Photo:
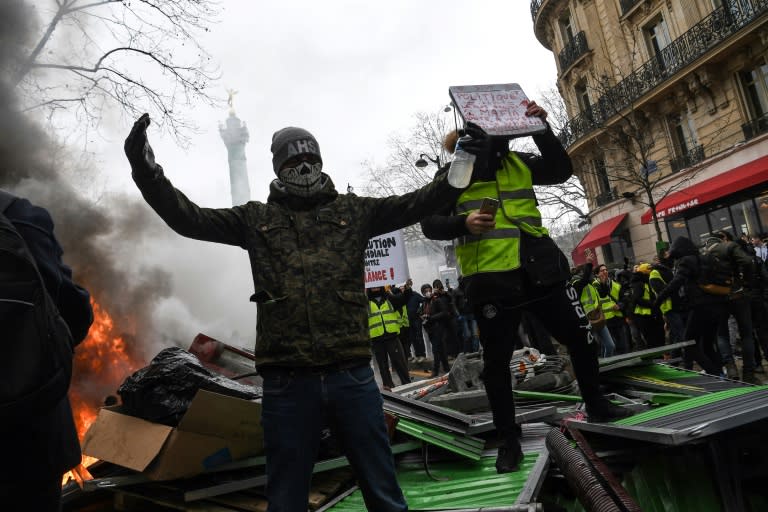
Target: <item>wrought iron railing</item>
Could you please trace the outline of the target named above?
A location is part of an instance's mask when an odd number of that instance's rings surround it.
[[[559,137],[566,147],[606,123],[609,118],[626,108],[683,68],[768,11],[768,0],[752,0],[748,6],[741,5],[738,10],[734,7],[727,9],[719,7],[666,47],[656,56],[648,61],[613,87],[608,88],[588,112],[584,112],[569,120]]]
[[[586,38],[586,35],[584,31],[579,31],[574,37],[561,51],[559,55],[560,69],[562,73],[571,66],[576,60],[589,51]]]
[[[762,134],[768,132],[768,114],[767,114],[751,120],[741,126],[745,139],[748,140],[752,138]]]
[[[697,145],[689,151],[670,160],[670,165],[673,173],[692,166],[701,161],[705,158],[704,147],[700,145]]]
[[[599,207],[609,203],[617,199],[618,199],[618,194],[616,188],[612,188],[614,189],[606,190],[595,196],[595,200],[597,207]]]

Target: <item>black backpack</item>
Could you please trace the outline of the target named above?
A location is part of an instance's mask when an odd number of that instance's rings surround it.
[[[71,378],[73,354],[73,341],[70,331],[49,294],[36,264],[24,240],[4,213],[16,198],[0,190],[0,323],[2,331],[0,337],[0,415],[4,422],[24,423],[53,408],[67,393]]]
[[[698,282],[699,288],[707,294],[716,295],[728,295],[732,290],[734,282],[734,266],[732,260],[732,252],[734,245],[724,242],[720,242],[704,247],[700,252],[700,274]]]

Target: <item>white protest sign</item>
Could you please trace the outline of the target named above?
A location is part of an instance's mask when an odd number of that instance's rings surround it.
[[[364,255],[365,263],[365,287],[368,288],[384,286],[390,284],[395,285],[405,281],[409,274],[406,253],[401,231],[399,230],[375,237],[370,239]]]

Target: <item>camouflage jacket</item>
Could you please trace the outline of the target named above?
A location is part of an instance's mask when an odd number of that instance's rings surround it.
[[[383,198],[361,197],[351,194],[339,195],[326,174],[323,190],[311,199],[288,195],[277,181],[273,181],[267,203],[252,201],[237,207],[221,209],[201,208],[175,189],[159,167],[155,173],[134,174],[134,180],[148,203],[174,231],[189,238],[240,246],[249,252],[255,292],[251,300],[257,303],[256,364],[295,367],[317,366],[371,357],[367,319],[367,299],[364,288],[364,251],[370,238],[416,223],[435,209],[455,202],[461,191],[449,186],[444,177],[408,194]]]

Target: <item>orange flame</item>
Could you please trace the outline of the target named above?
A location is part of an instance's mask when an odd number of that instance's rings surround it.
[[[146,364],[141,358],[132,354],[121,335],[117,334],[117,329],[110,314],[92,298],[91,302],[94,314],[94,321],[85,340],[76,349],[75,354],[72,384],[69,392],[69,396],[79,437],[81,441],[88,429],[96,419],[99,409],[103,404],[106,397],[114,394],[125,378]],[[83,455],[82,466],[88,466],[94,463],[97,459]],[[70,473],[64,475],[64,482],[68,481]]]

